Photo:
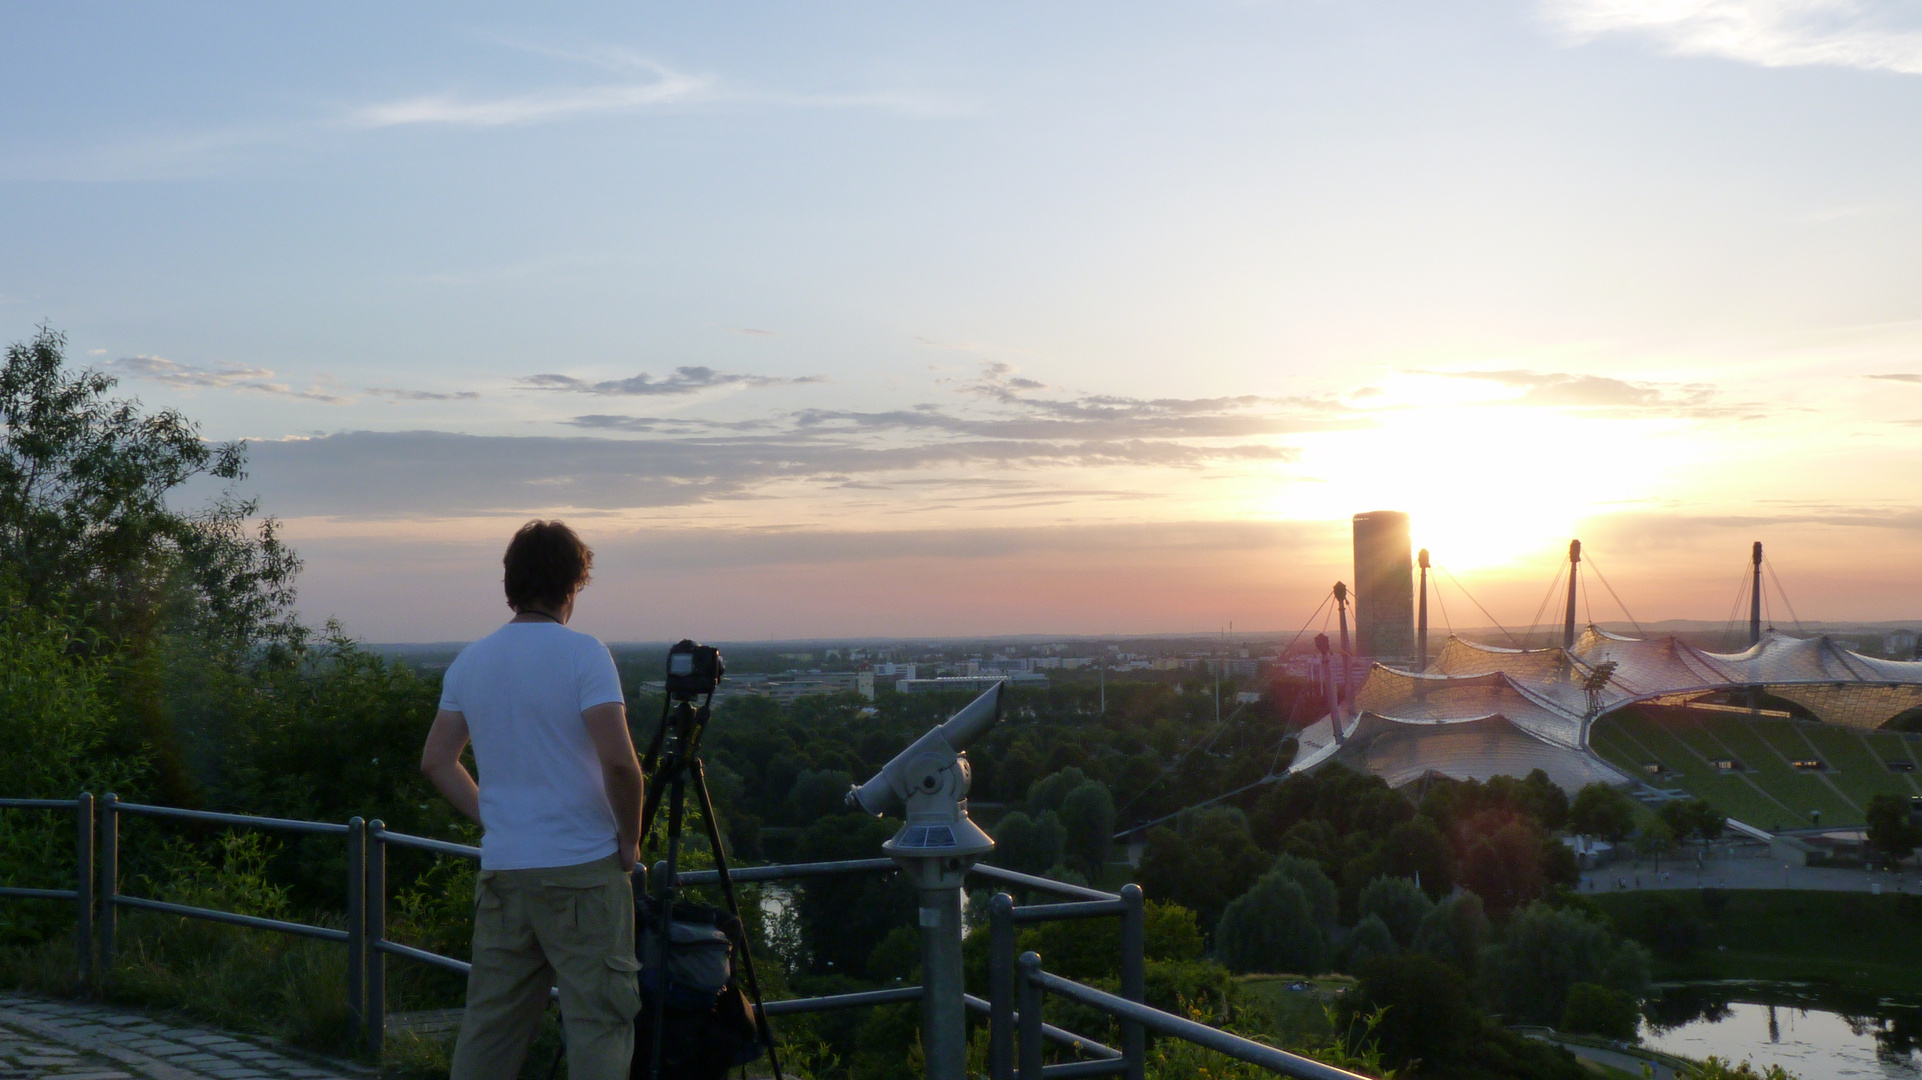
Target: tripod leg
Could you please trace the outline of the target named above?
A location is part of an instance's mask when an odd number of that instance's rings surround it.
[[[655,1007],[648,1080],[659,1080],[661,1072],[667,985],[667,966],[671,945],[671,931],[680,838],[682,834],[685,793],[685,780],[678,773],[671,782],[672,792],[669,802],[666,871],[659,886],[661,923],[658,928],[657,953],[661,964],[659,994]]]
[[[754,1017],[759,1034],[767,1050],[774,1080],[782,1080],[777,1048],[770,1026],[764,1014],[764,1004],[752,955],[727,863],[725,852],[705,777],[703,764],[698,757],[690,761],[695,789],[709,838],[724,902],[740,930],[740,950],[743,968],[754,1007]]]

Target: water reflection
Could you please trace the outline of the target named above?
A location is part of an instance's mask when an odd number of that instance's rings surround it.
[[[1922,1007],[1838,993],[1819,993],[1797,986],[1744,985],[1673,987],[1650,1002],[1644,1012],[1643,1043],[1653,1048],[1697,1059],[1712,1055],[1737,1061],[1747,1059],[1759,1066],[1777,1064],[1808,1080],[1824,1077],[1882,1077],[1891,1080],[1922,1080]]]

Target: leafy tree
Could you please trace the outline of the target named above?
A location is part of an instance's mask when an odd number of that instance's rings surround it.
[[[1480,898],[1472,892],[1464,890],[1443,899],[1422,920],[1416,934],[1413,949],[1452,965],[1466,975],[1475,975],[1479,955],[1490,934],[1490,926]]]
[[[1663,804],[1656,813],[1678,840],[1694,837],[1710,840],[1718,838],[1725,829],[1726,818],[1709,803],[1698,798],[1683,800],[1672,800]]]
[[[11,344],[0,367],[0,574],[11,576],[17,600],[44,612],[60,608],[88,632],[76,640],[82,649],[111,656],[117,730],[111,752],[144,758],[152,767],[157,797],[181,803],[197,802],[197,788],[173,720],[179,710],[168,694],[180,675],[213,664],[244,668],[262,659],[261,647],[280,645],[300,635],[289,613],[298,559],[279,540],[273,519],[251,525],[258,506],[224,491],[199,509],[181,509],[180,488],[197,477],[229,484],[244,478],[244,445],[205,442],[192,422],[172,410],[144,414],[138,402],[110,398],[115,380],[94,372],[70,373],[64,369],[65,336],[43,327],[31,341]]]
[[[1549,841],[1529,822],[1518,818],[1490,834],[1476,838],[1464,858],[1461,870],[1462,883],[1482,898],[1489,912],[1496,918],[1504,917],[1508,912],[1541,896],[1549,883],[1544,847]]]
[[[1148,897],[1176,902],[1194,911],[1202,926],[1214,927],[1230,900],[1248,890],[1269,867],[1270,860],[1251,837],[1245,815],[1231,807],[1212,807],[1181,815],[1174,828],[1158,827],[1148,834],[1137,877]]]
[[[0,564],[15,571],[30,603],[41,604],[63,597],[76,601],[89,622],[119,639],[152,631],[158,619],[186,620],[240,642],[255,640],[285,616],[299,562],[277,539],[273,521],[249,528],[257,506],[226,494],[198,512],[184,512],[169,503],[169,495],[197,476],[229,482],[245,478],[244,444],[213,444],[201,439],[196,425],[171,409],[143,415],[137,402],[112,399],[113,378],[97,373],[64,371],[65,336],[43,326],[31,341],[11,344],[0,367]]]
[[[1057,813],[1065,831],[1064,855],[1068,862],[1088,875],[1091,881],[1098,880],[1106,865],[1114,831],[1115,810],[1112,797],[1105,785],[1092,781],[1087,781],[1071,790],[1063,799]]]
[[[1060,810],[1070,793],[1091,782],[1086,773],[1079,767],[1071,766],[1053,773],[1029,786],[1025,797],[1026,809],[1035,814],[1049,810]]]
[[[1401,951],[1388,926],[1378,914],[1369,914],[1358,922],[1342,944],[1340,964],[1343,970],[1351,972],[1358,970],[1375,957],[1392,956]]]
[[[852,775],[846,771],[829,769],[815,770],[810,769],[799,772],[787,799],[788,819],[798,826],[805,826],[820,818],[845,812],[845,799],[853,783]]]
[[[1450,840],[1431,818],[1421,815],[1390,828],[1378,847],[1382,869],[1388,876],[1413,879],[1430,898],[1437,899],[1450,893],[1456,884],[1457,862]]]
[[[1310,910],[1317,924],[1325,931],[1334,929],[1338,922],[1337,896],[1335,887],[1318,865],[1308,860],[1283,855],[1276,858],[1270,872],[1292,881],[1301,887],[1310,904]]]
[[[1248,891],[1228,904],[1216,932],[1216,953],[1230,969],[1239,972],[1291,972],[1311,975],[1325,969],[1328,944],[1311,902],[1300,883],[1277,871],[1270,871]]]
[[[1389,931],[1398,946],[1403,948],[1412,947],[1423,921],[1435,906],[1423,892],[1407,879],[1381,876],[1362,890],[1359,900],[1359,910],[1364,920],[1377,917]]]
[[[915,905],[914,888],[901,874],[884,875],[839,875],[806,879],[798,890],[796,909],[808,955],[808,967],[815,972],[863,975],[868,957],[895,927],[911,922]],[[820,819],[803,831],[796,852],[802,861],[826,861],[874,857],[896,829],[889,821],[863,814],[845,814]]]
[[[1912,824],[1906,800],[1886,793],[1878,793],[1872,797],[1866,810],[1867,836],[1869,844],[1890,865],[1908,857],[1922,842],[1922,830]]]
[[[1584,982],[1601,984],[1638,998],[1646,991],[1649,961],[1646,951],[1636,942],[1619,940],[1605,927],[1572,908],[1560,910],[1537,902],[1514,914],[1500,943],[1485,950],[1480,963],[1481,982],[1489,999],[1509,1022],[1553,1024],[1560,1020],[1571,986]]]
[[[1658,863],[1661,856],[1671,851],[1676,843],[1676,836],[1667,823],[1661,820],[1657,820],[1648,824],[1636,837],[1634,846],[1639,856],[1655,858]]]
[[[1621,991],[1597,984],[1583,982],[1570,986],[1559,1027],[1562,1031],[1594,1035],[1632,1042],[1637,1036],[1641,1012],[1635,998]]]
[[[1605,783],[1597,782],[1587,785],[1578,791],[1569,811],[1568,827],[1579,834],[1599,837],[1613,843],[1619,843],[1634,830],[1635,810],[1633,802],[1619,790]]]
[[[1043,812],[1037,819],[1016,810],[1004,817],[995,830],[996,848],[988,859],[994,864],[1028,874],[1045,875],[1061,860],[1067,833],[1053,811]]]

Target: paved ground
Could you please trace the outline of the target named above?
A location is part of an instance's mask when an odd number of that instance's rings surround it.
[[[369,1080],[377,1074],[371,1068],[304,1057],[264,1039],[238,1036],[156,1020],[125,1010],[83,1003],[47,1001],[0,991],[0,1080],[309,1080]]]

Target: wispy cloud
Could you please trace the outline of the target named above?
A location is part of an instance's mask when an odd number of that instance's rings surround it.
[[[1884,374],[1870,374],[1867,378],[1915,384],[1922,384],[1922,374],[1908,373],[1886,373]]]
[[[473,391],[444,392],[382,387],[367,387],[364,392],[379,397],[384,397],[399,401],[415,401],[419,402],[438,401],[462,401],[478,399],[481,395]]]
[[[184,364],[151,355],[138,355],[111,360],[106,366],[111,372],[122,376],[184,389],[225,389],[287,397],[329,404],[350,404],[354,398],[327,393],[318,383],[300,391],[285,382],[275,381],[275,372],[270,369],[235,365],[222,365],[210,368]]]
[[[554,89],[516,95],[480,98],[448,94],[419,96],[368,105],[354,111],[345,119],[348,126],[371,129],[410,125],[442,125],[485,128],[553,121],[581,115],[629,112],[695,101],[715,90],[716,82],[712,77],[691,75],[656,64],[642,63],[651,77],[639,82]]]
[[[1547,20],[1578,42],[1609,34],[1635,34],[1651,38],[1672,54],[1721,57],[1769,67],[1825,65],[1922,75],[1922,13],[1914,3],[1897,0],[1543,0]]]
[[[620,380],[589,381],[561,374],[538,374],[527,377],[521,384],[524,388],[609,396],[673,396],[693,394],[707,390],[815,383],[825,381],[821,376],[779,377],[721,372],[705,366],[680,366],[672,374],[657,378],[645,372]]]
[[[1471,371],[1418,371],[1413,374],[1489,382],[1521,393],[1503,400],[1506,404],[1580,411],[1592,415],[1673,415],[1704,419],[1756,415],[1758,406],[1724,403],[1712,384],[1639,382],[1597,375],[1510,369]]]

